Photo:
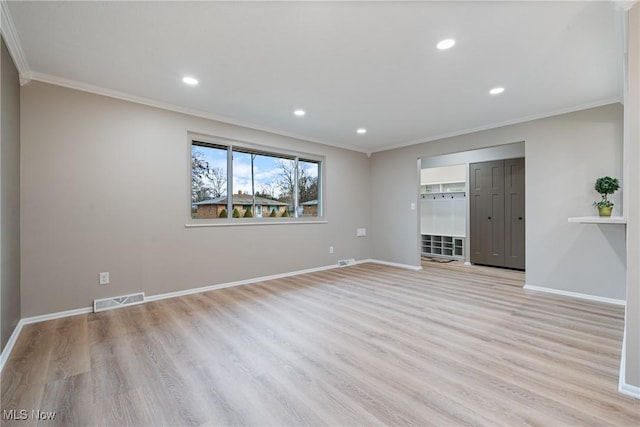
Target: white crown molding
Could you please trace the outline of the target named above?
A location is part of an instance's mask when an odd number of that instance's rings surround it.
[[[3,0],[0,0],[0,13],[1,17],[0,22],[0,30],[20,76],[20,84],[23,85],[29,82],[30,69],[25,55],[19,40],[16,29],[10,14],[7,2]]]
[[[430,142],[438,140],[526,122],[598,107],[623,102],[619,97],[609,98],[594,102],[510,120],[452,132],[382,147],[375,149],[369,149],[348,144],[341,144],[291,133],[213,114],[206,112],[148,98],[142,97],[73,80],[37,72],[26,72],[21,74],[21,85],[32,80],[95,94],[170,111],[192,116],[211,120],[295,139],[362,153],[369,157],[374,153]],[[22,83],[24,77],[25,83]]]
[[[469,134],[478,132],[531,121],[555,116],[589,109],[617,103],[623,103],[619,97],[613,97],[593,102],[551,111],[544,113],[537,114],[509,120],[461,130],[410,141],[387,146],[374,150],[373,153],[391,150],[420,144],[430,142],[447,138]]]
[[[21,84],[23,85],[32,80],[104,96],[196,117],[202,118],[291,138],[362,153],[370,157],[372,153],[380,152],[434,141],[438,140],[492,129],[550,117],[622,102],[620,98],[609,98],[594,102],[510,120],[452,132],[382,147],[375,149],[368,149],[347,144],[341,144],[291,133],[213,114],[206,112],[148,98],[142,97],[73,80],[37,72],[27,71],[21,74]]]
[[[349,144],[342,144],[287,132],[217,115],[210,113],[152,99],[133,95],[73,80],[32,71],[30,68],[9,11],[8,2],[4,0],[0,0],[0,30],[18,70],[20,78],[20,84],[25,86],[29,81],[34,80],[127,101],[193,116],[198,117],[301,140],[353,151],[363,153],[370,157],[372,153],[380,152],[434,141],[442,139],[501,127],[601,106],[624,101],[618,98],[611,98],[591,103],[505,121],[451,132],[371,149],[356,146]],[[614,0],[616,8],[625,12],[631,9],[640,0]],[[340,0],[329,0],[339,2]]]
[[[45,83],[104,96],[161,109],[187,115],[239,126],[250,129],[269,133],[300,140],[363,153],[368,153],[364,148],[311,138],[303,135],[299,135],[238,120],[220,116],[203,111],[189,108],[149,98],[133,95],[123,92],[64,78],[37,72],[32,72],[28,74],[29,79]]]
[[[614,2],[616,6],[617,7],[625,11],[629,11],[638,1],[639,0],[615,0]]]

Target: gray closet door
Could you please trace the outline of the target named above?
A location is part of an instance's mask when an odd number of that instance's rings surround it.
[[[484,239],[482,234],[484,221],[483,222],[484,214],[482,191],[484,188],[484,176],[483,178],[484,169],[481,163],[471,163],[469,166],[469,229],[470,233],[469,238],[469,245],[470,261],[475,264],[486,264],[484,245]]]
[[[504,161],[493,161],[489,162],[474,163],[470,165],[470,195],[471,207],[470,211],[471,227],[470,241],[471,245],[471,262],[475,263],[500,266],[504,266],[504,244],[505,240],[504,231]]]
[[[510,268],[521,269],[525,268],[525,191],[525,167],[524,158],[505,160],[505,266]]]
[[[470,259],[472,263],[521,269],[525,268],[524,261],[524,159],[514,159],[474,163],[470,164],[469,176],[470,200]]]
[[[469,173],[469,196],[470,208],[469,212],[470,224],[470,261],[473,263],[486,264],[487,260],[485,246],[486,237],[484,234],[485,230],[484,223],[485,214],[483,193],[485,180],[484,176],[486,173],[482,163],[471,163]]]

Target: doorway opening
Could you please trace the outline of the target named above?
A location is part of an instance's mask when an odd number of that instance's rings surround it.
[[[467,203],[466,196],[466,164],[461,164],[447,166],[421,169],[420,190],[420,232],[421,256],[435,261],[464,260],[466,256],[465,248],[466,242]]]
[[[419,255],[422,260],[428,259],[443,262],[457,261],[469,265],[473,264],[525,270],[525,257],[524,162],[524,141],[492,147],[441,155],[419,157]],[[504,159],[520,159],[523,163],[507,164],[508,171],[518,171],[506,176],[510,191],[515,183],[510,180],[513,176],[521,185],[521,191],[502,195],[503,202],[502,208],[495,194],[480,200],[476,186],[479,175],[471,177],[471,165],[484,162],[501,161],[503,166],[502,170],[491,169],[490,179],[495,181],[498,176],[502,176],[502,186],[505,186]],[[491,208],[497,213],[502,211],[502,218],[476,208],[492,202]],[[492,221],[489,228],[482,232],[477,232],[482,214],[486,221]],[[499,241],[501,226],[503,231],[502,244],[490,245],[486,243]],[[478,258],[478,251],[487,250],[490,255]],[[505,221],[505,217],[514,222],[500,226],[498,221]],[[492,262],[502,258],[509,262]]]

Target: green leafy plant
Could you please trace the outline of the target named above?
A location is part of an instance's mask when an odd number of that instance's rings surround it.
[[[237,208],[234,208],[233,212],[232,213],[232,217],[235,218],[240,218],[240,214]]]
[[[277,213],[275,209],[272,209],[270,215],[268,216],[273,217],[277,217]]]
[[[219,214],[219,218],[227,218],[228,216],[227,210],[223,208],[220,212]]]
[[[289,217],[290,215],[288,211],[289,210],[285,210],[282,214],[282,217]]]
[[[251,208],[248,208],[244,213],[244,218],[252,218],[253,216],[253,214]]]
[[[608,199],[608,195],[612,194],[620,188],[619,181],[617,178],[612,178],[608,176],[597,178],[594,188],[601,195],[602,199],[599,201],[593,203],[593,205],[599,208],[608,207],[612,207],[615,205],[610,201]]]

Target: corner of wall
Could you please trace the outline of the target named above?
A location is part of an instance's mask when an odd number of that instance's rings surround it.
[[[0,234],[0,292],[1,296],[0,321],[0,349],[4,349],[17,329],[21,316],[20,284],[21,278],[20,244],[20,89],[18,72],[5,43],[4,37],[0,37],[0,77],[1,83],[0,100],[2,113],[0,121],[1,142],[0,149],[0,199],[1,203],[0,216],[1,229]]]

